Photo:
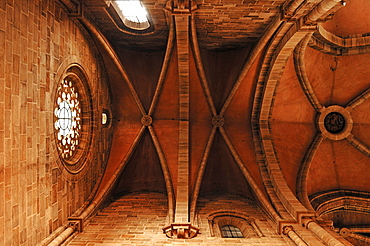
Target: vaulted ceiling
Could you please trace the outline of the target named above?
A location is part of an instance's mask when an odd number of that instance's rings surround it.
[[[370,2],[366,0],[351,0],[344,6],[336,0],[334,7],[315,19],[313,27],[308,24],[300,26],[296,36],[290,36],[290,29],[310,14],[320,1],[248,0],[196,1],[190,2],[191,21],[184,29],[189,38],[187,45],[182,47],[172,20],[173,3],[162,0],[142,0],[148,11],[155,29],[147,33],[130,32],[120,28],[109,13],[107,5],[103,0],[84,1],[90,18],[96,26],[95,35],[102,34],[97,44],[102,52],[109,78],[114,105],[112,109],[114,133],[110,159],[102,184],[109,181],[109,175],[122,168],[113,193],[118,194],[144,189],[168,192],[169,181],[175,193],[178,188],[178,166],[180,123],[180,75],[183,68],[177,57],[184,51],[188,52],[189,100],[189,196],[196,200],[194,193],[220,192],[235,193],[259,200],[259,191],[267,197],[269,183],[265,181],[269,175],[276,175],[273,185],[280,182],[309,209],[311,205],[303,202],[319,194],[335,190],[370,192],[370,103],[369,99],[370,77],[369,61]],[[345,118],[347,126],[352,124],[345,136],[331,138],[325,135],[328,129],[318,118],[334,105],[339,105],[335,112],[348,112]]]

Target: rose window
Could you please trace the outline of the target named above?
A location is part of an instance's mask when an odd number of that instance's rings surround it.
[[[60,154],[63,159],[68,160],[72,158],[76,152],[79,144],[81,132],[81,108],[80,103],[78,99],[78,93],[75,87],[72,79],[64,79],[60,84],[57,93],[57,98],[56,100],[57,104],[55,108],[54,113],[56,117],[55,124],[55,128],[57,131],[57,147]]]

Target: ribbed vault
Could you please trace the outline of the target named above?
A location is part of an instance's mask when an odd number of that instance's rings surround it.
[[[308,198],[318,193],[336,190],[368,191],[370,153],[368,128],[370,124],[367,112],[369,107],[370,70],[364,68],[370,59],[368,38],[360,39],[360,35],[367,36],[367,26],[363,25],[356,29],[359,33],[350,33],[342,21],[349,15],[364,15],[360,10],[364,0],[349,2],[345,9],[339,0],[308,1],[267,1],[266,6],[258,0],[244,2],[239,6],[228,1],[222,2],[220,9],[227,8],[222,15],[214,3],[183,1],[166,2],[142,1],[152,15],[156,30],[145,34],[119,32],[105,10],[87,4],[101,32],[88,20],[82,18],[82,23],[94,34],[107,65],[114,104],[114,137],[110,159],[98,192],[99,202],[108,201],[113,188],[116,195],[141,190],[158,190],[168,195],[168,226],[164,229],[168,237],[192,237],[196,235],[197,201],[206,193],[231,193],[253,199],[271,219],[279,233],[285,233],[297,243],[297,238],[291,234],[293,226],[303,226],[317,236],[314,240],[318,242],[321,218],[315,212]],[[330,110],[345,115],[346,131],[330,134],[323,118]],[[188,230],[187,236],[174,233],[174,225],[182,227],[178,231]],[[223,24],[221,16],[225,14],[230,21]],[[339,20],[330,16],[338,11]],[[330,241],[325,233],[324,244]],[[259,9],[270,9],[266,14]],[[320,24],[329,21],[333,24]]]

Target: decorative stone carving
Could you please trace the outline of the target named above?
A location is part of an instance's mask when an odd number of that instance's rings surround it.
[[[336,112],[332,112],[328,114],[327,114],[324,119],[324,125],[326,130],[331,133],[336,134],[337,134],[343,131],[345,127],[345,123],[346,123],[344,118],[340,113]]]
[[[83,232],[83,218],[79,217],[69,217],[68,220],[68,226],[72,227],[73,229],[74,227],[74,231]]]
[[[338,105],[332,105],[328,107],[324,107],[321,111],[320,115],[319,115],[317,124],[319,129],[323,135],[325,137],[332,140],[341,140],[348,137],[351,133],[353,122],[350,112],[348,109]]]
[[[191,225],[190,223],[174,223],[164,228],[163,229],[164,234],[165,233],[167,237],[175,239],[187,239],[195,237],[198,233],[199,232],[199,228],[196,227]]]
[[[144,126],[148,126],[152,124],[153,121],[151,116],[147,115],[144,115],[141,120],[141,122]]]
[[[220,127],[224,125],[224,118],[222,116],[218,115],[217,115],[213,117],[212,120],[212,124],[217,127]]]
[[[345,228],[341,228],[339,232],[340,235],[345,238],[349,236],[350,232],[349,229]]]
[[[293,227],[291,226],[284,226],[283,229],[282,233],[285,235],[286,235],[290,232],[288,231],[294,231]]]

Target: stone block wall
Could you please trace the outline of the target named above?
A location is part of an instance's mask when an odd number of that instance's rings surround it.
[[[167,214],[168,209],[167,198],[165,194],[149,192],[127,194],[113,202],[92,217],[82,233],[78,234],[72,241],[66,244],[70,246],[91,245],[213,245],[256,245],[260,246],[265,245],[296,245],[286,237],[277,234],[270,220],[258,206],[251,200],[236,196],[229,195],[225,196],[218,196],[214,195],[201,198],[198,205],[198,225],[200,229],[200,233],[195,238],[189,239],[170,239],[163,233],[162,228],[168,225]],[[249,237],[243,238],[222,238],[218,235],[211,235],[208,219],[210,214],[221,211],[230,213],[235,212],[246,215],[248,219],[254,219],[262,235],[253,234]]]
[[[109,148],[110,128],[105,128],[100,124],[102,109],[110,110],[109,93],[100,59],[93,42],[78,24],[77,20],[71,19],[63,8],[55,0],[1,0],[0,5],[0,197],[0,245],[36,245],[58,228],[66,223],[68,216],[72,215],[87,200],[100,176],[105,165]],[[55,149],[54,136],[54,99],[58,75],[71,64],[79,64],[87,75],[94,118],[93,122],[92,143],[87,165],[83,172],[77,175],[68,174],[61,163]]]

